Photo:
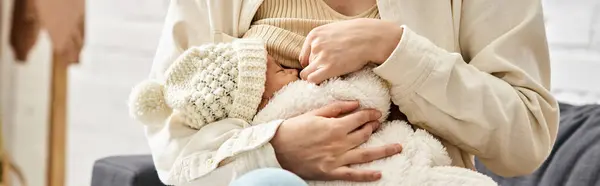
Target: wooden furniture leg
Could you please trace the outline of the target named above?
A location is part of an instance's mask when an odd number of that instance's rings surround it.
[[[66,163],[65,159],[66,149],[66,132],[67,128],[66,124],[67,110],[66,106],[67,104],[67,71],[70,63],[61,55],[55,52],[53,55],[51,79],[50,112],[49,158],[47,175],[48,173],[48,186],[65,186],[65,167]]]

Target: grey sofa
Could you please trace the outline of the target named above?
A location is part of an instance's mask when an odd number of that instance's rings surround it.
[[[490,176],[501,185],[507,185],[530,186],[538,185],[543,186],[600,186],[600,105],[571,106],[562,103],[560,109],[561,113],[560,124],[557,138],[550,155],[538,170],[531,175],[513,178],[504,178],[494,174],[476,161],[476,166],[479,171]]]
[[[92,186],[164,186],[158,178],[158,176],[153,164],[151,155],[131,155],[129,156],[118,156],[108,157],[98,160],[94,164],[92,174]]]
[[[488,170],[476,160],[476,166],[479,171],[490,176],[501,185],[529,186],[540,185],[548,186],[561,185],[585,186],[600,185],[600,142],[600,109],[600,105],[596,105],[574,106],[561,103],[560,107],[561,115],[561,119],[558,137],[551,155],[539,169],[533,174],[526,176],[510,178],[499,177]],[[134,156],[121,156],[109,157],[97,160],[93,167],[92,186],[162,186],[163,184],[159,181],[150,156],[148,155],[136,155]]]

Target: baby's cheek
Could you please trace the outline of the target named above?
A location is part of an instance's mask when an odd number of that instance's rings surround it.
[[[273,96],[276,92],[280,90],[288,84],[291,83],[288,79],[279,77],[281,78],[272,79],[274,80],[272,81],[267,81],[267,84],[265,88],[265,92],[263,96],[269,98]]]
[[[265,90],[263,94],[263,98],[269,98],[273,96],[274,92],[275,92],[279,89],[278,86],[277,79],[269,78],[267,75],[267,78],[265,86]]]
[[[280,90],[284,87],[289,83],[286,79],[282,78],[277,80],[279,81],[276,83],[277,84],[273,86],[273,93],[276,92]]]

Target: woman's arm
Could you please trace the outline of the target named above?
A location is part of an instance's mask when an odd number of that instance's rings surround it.
[[[169,6],[154,59],[150,75],[150,78],[161,81],[164,80],[164,73],[171,63],[188,48],[212,42],[228,42],[234,39],[226,33],[237,34],[237,18],[234,12],[238,12],[242,4],[242,0],[221,0],[217,1],[211,0],[170,0]]]
[[[170,0],[169,6],[161,34],[150,74],[150,79],[161,81],[165,80],[164,74],[169,66],[188,48],[192,46],[212,42],[212,38],[209,15],[207,11],[201,11],[202,9],[206,9],[206,4],[201,1],[177,0]]]
[[[462,55],[443,50],[425,38],[405,27],[402,39],[393,53],[375,72],[391,83],[393,100],[407,116],[411,123],[420,126],[464,150],[477,156],[492,171],[503,176],[512,176],[529,174],[538,168],[550,153],[555,140],[559,120],[557,102],[550,93],[550,64],[541,5],[539,0],[515,0],[509,1],[473,0],[463,2],[460,29],[460,45],[462,49]]]
[[[459,40],[462,49],[461,54],[446,51],[407,27],[400,27],[381,20],[351,20],[321,26],[309,33],[300,58],[303,65],[309,65],[300,73],[303,78],[317,83],[325,79],[357,70],[368,62],[384,63],[373,71],[391,84],[392,99],[407,116],[410,122],[423,128],[468,152],[478,156],[489,169],[502,176],[512,176],[528,174],[537,169],[550,153],[556,137],[558,122],[558,104],[550,93],[550,63],[540,0],[513,0],[505,1],[483,0],[463,0],[454,3],[462,3]],[[346,46],[353,46],[348,51]]]

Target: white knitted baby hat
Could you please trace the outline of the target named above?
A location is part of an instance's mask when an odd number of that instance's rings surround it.
[[[137,120],[147,124],[156,124],[164,122],[174,110],[181,115],[185,124],[197,129],[206,124],[226,118],[237,118],[251,121],[256,112],[259,105],[265,88],[267,52],[262,41],[251,39],[239,39],[230,43],[208,44],[191,48],[184,52],[166,71],[164,85],[154,81],[146,81],[139,84],[131,92],[129,106],[131,115]]]

